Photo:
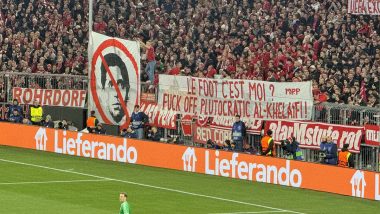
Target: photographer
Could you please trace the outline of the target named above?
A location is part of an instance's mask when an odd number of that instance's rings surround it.
[[[333,165],[337,165],[337,145],[333,142],[332,141],[332,137],[330,136],[328,137],[323,137],[322,140],[320,147],[320,151],[319,156],[321,163],[326,164]]]
[[[295,139],[294,137],[290,137],[287,139],[282,141],[281,143],[281,147],[287,159],[299,160],[303,160],[303,155],[301,149],[299,148],[299,144]]]
[[[160,141],[161,137],[160,133],[158,131],[157,127],[153,127],[148,131],[148,135],[147,137],[148,139],[154,141],[158,141],[156,142]]]

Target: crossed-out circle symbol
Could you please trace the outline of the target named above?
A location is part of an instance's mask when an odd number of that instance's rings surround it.
[[[130,52],[127,47],[116,39],[108,39],[100,44],[95,52],[94,52],[91,64],[91,69],[90,88],[94,103],[95,103],[97,110],[101,117],[104,122],[108,124],[114,124],[109,119],[105,113],[100,102],[99,97],[97,92],[96,77],[95,69],[98,58],[100,58],[105,69],[114,87],[117,94],[117,98],[126,117],[125,124],[120,124],[123,128],[129,125],[130,119],[129,112],[122,94],[118,84],[114,77],[102,52],[104,50],[107,48],[112,47],[119,49],[130,61],[133,66],[134,71],[136,76],[136,89],[138,89],[139,85],[139,74],[138,65],[135,58]],[[137,94],[135,104],[138,104],[139,90],[136,90]]]

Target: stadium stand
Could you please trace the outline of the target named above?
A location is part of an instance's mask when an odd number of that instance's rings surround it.
[[[228,0],[214,1],[195,0],[171,1],[167,0],[127,1],[98,0],[95,9],[93,30],[98,32],[117,37],[153,42],[157,64],[156,73],[166,73],[176,75],[189,75],[212,78],[216,75],[226,78],[278,81],[296,81],[313,80],[313,92],[316,102],[328,102],[375,107],[379,105],[380,54],[379,49],[380,18],[373,16],[358,16],[347,14],[347,3],[335,0],[329,1],[305,0],[301,1],[279,0]],[[82,75],[87,75],[88,12],[88,1],[72,0],[13,0],[0,2],[0,38],[1,50],[0,65],[1,71]],[[142,79],[148,81],[147,74],[143,73]],[[49,86],[38,83],[38,87],[44,88]],[[4,99],[3,90],[0,99]],[[147,58],[143,53],[142,60]]]

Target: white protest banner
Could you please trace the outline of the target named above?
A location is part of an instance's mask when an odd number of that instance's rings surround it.
[[[37,89],[25,88],[13,87],[13,98],[18,100],[20,104],[27,104],[32,105],[35,100],[42,105],[54,106],[73,107],[77,107],[84,108],[85,104],[86,94],[86,90],[51,89]]]
[[[243,118],[251,118],[261,120],[265,119],[274,120],[286,120],[290,119],[305,120],[311,119],[313,103],[313,98],[311,88],[311,82],[285,83],[247,80],[213,79],[184,76],[159,75],[159,92],[158,103],[163,109],[177,112],[181,114],[188,114],[196,116],[221,117],[233,117],[238,114]]]
[[[348,0],[348,13],[353,14],[373,15],[380,15],[380,0]]]
[[[349,150],[355,153],[359,153],[360,151],[361,140],[364,132],[364,128],[362,127],[349,126],[332,124],[311,122],[291,121],[266,121],[265,126],[265,132],[270,128],[273,132],[272,138],[278,142],[286,139],[290,137],[294,136],[299,143],[301,148],[318,149],[320,148],[321,138],[324,136],[331,136],[333,141],[337,144],[338,149],[342,149],[344,144],[349,144]]]
[[[120,125],[122,127],[128,126],[130,117],[135,105],[139,103],[140,97],[140,51],[139,42],[135,41],[131,41],[115,38],[93,32],[90,34],[89,49],[89,54],[91,54],[89,77],[90,83],[88,104],[89,102],[89,110],[95,110],[97,118],[108,124]]]

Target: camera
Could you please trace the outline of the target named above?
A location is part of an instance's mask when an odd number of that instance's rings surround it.
[[[322,159],[326,157],[326,151],[319,151],[319,158],[321,159],[322,157]]]

